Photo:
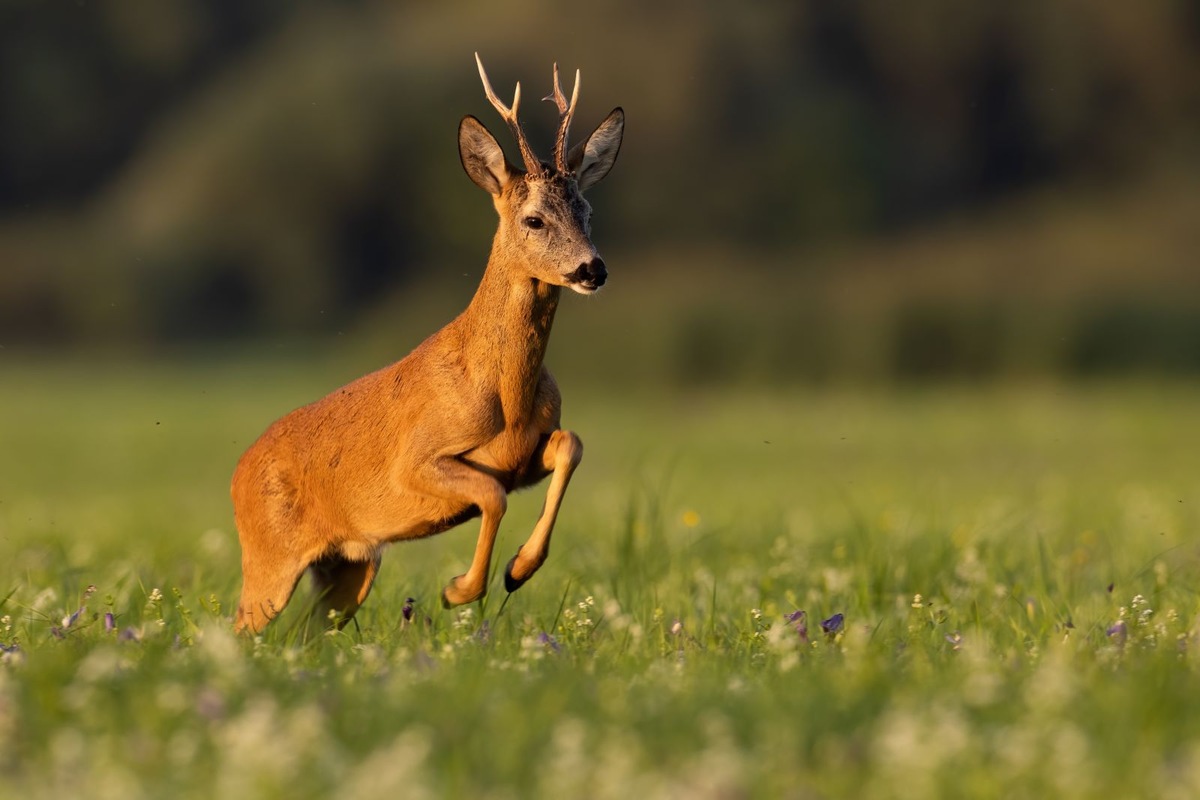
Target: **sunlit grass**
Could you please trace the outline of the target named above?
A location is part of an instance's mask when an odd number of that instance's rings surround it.
[[[12,368],[0,399],[0,646],[0,795],[28,797],[385,797],[869,796],[874,797],[1191,797],[1200,792],[1200,717],[1188,710],[1200,690],[1200,552],[1196,546],[1200,391],[1192,386],[1052,387],[629,394],[568,389],[564,421],[582,435],[588,452],[567,498],[549,562],[508,602],[497,579],[486,602],[447,613],[437,603],[439,588],[470,558],[475,526],[388,550],[381,578],[354,625],[329,635],[304,625],[304,596],[258,640],[233,638],[228,621],[238,582],[238,550],[225,491],[234,459],[270,419],[355,373],[356,365],[239,363],[105,369],[76,366]],[[515,499],[501,531],[501,561],[525,538],[542,500],[537,488]]]

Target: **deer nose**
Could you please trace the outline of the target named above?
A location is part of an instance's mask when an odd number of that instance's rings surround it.
[[[599,257],[595,257],[589,262],[580,265],[579,273],[586,276],[587,279],[598,287],[605,284],[607,276],[607,271],[604,261]]]
[[[578,267],[566,277],[569,285],[584,293],[590,293],[603,286],[607,278],[607,271],[603,260],[597,256],[588,261],[580,263]]]

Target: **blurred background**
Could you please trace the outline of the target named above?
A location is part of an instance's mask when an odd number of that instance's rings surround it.
[[[184,350],[345,347],[372,365],[398,358],[466,304],[482,272],[496,220],[489,201],[461,172],[455,134],[462,114],[478,115],[515,152],[480,87],[471,54],[478,49],[501,96],[523,82],[523,119],[536,148],[547,154],[556,114],[550,104],[532,101],[549,90],[551,62],[583,74],[577,138],[620,104],[629,120],[617,169],[592,192],[594,238],[610,266],[611,284],[595,299],[567,298],[560,312],[550,364],[577,379],[664,381],[673,385],[1200,374],[1200,5],[1188,0],[829,2],[563,4],[541,0],[443,3],[166,0],[15,2],[0,5],[0,358],[42,358],[49,352],[153,356]]]

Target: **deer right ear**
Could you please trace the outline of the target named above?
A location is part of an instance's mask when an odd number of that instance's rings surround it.
[[[499,196],[503,189],[516,174],[516,170],[508,164],[502,149],[496,140],[479,120],[469,114],[461,120],[459,132],[459,148],[460,158],[465,171],[475,184],[494,196]]]
[[[568,167],[575,172],[581,192],[603,179],[614,165],[621,146],[624,128],[624,113],[622,108],[616,107],[605,119],[586,139],[573,147],[567,158]]]

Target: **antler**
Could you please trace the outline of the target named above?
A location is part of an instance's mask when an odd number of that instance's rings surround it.
[[[488,99],[507,124],[517,141],[527,171],[532,174],[541,175],[544,171],[541,163],[534,153],[526,138],[517,116],[520,99],[520,82],[517,83],[511,108],[505,105],[495,94],[477,51],[475,55],[480,76]]]
[[[553,94],[542,99],[555,102],[560,115],[560,121],[554,149],[554,160],[556,170],[561,174],[566,175],[569,171],[567,164],[568,151],[567,144],[569,128],[579,96],[580,86],[580,72],[577,68],[572,96],[569,106],[562,91],[560,83],[557,62],[553,68],[553,77],[554,81]]]

